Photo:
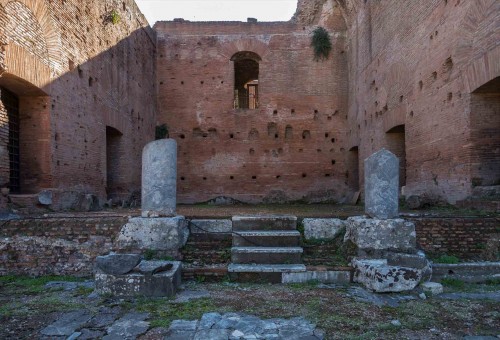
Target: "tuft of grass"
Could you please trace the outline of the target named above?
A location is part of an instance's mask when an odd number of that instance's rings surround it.
[[[5,276],[0,276],[0,287],[5,286],[7,289],[12,288],[16,290],[16,293],[33,294],[37,294],[42,292],[45,290],[44,286],[49,282],[54,281],[81,282],[85,280],[82,278],[67,276],[48,276],[34,277],[24,276],[9,275]]]
[[[461,280],[453,278],[445,278],[441,279],[441,282],[444,286],[459,289],[463,289],[465,285],[465,282]]]
[[[332,46],[330,37],[328,31],[322,27],[318,27],[313,31],[313,35],[311,41],[311,45],[314,50],[314,58],[316,62],[323,59],[328,59]]]
[[[461,261],[456,256],[448,255],[444,254],[434,260],[435,263],[448,264],[457,264]]]

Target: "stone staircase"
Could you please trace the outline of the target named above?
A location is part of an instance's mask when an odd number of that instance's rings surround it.
[[[301,257],[304,250],[300,247],[300,234],[296,229],[298,219],[294,216],[234,216],[232,220],[233,232],[231,254],[231,263],[228,267],[228,271],[233,279],[240,281],[263,281],[277,283],[281,283],[283,273],[300,272],[305,272],[306,268],[302,263]]]

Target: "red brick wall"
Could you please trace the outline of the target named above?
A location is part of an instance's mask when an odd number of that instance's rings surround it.
[[[440,255],[445,254],[458,256],[463,259],[473,259],[498,261],[500,236],[500,218],[484,218],[473,217],[469,218],[432,218],[412,219],[416,226],[417,242],[423,250],[432,255]]]
[[[168,125],[171,137],[176,139],[179,145],[178,162],[178,200],[182,203],[201,202],[220,196],[228,196],[245,202],[280,201],[305,199],[310,201],[330,199],[341,200],[348,196],[345,159],[345,127],[347,108],[347,73],[343,21],[337,8],[325,26],[329,31],[334,46],[329,60],[315,61],[310,43],[313,27],[291,23],[191,22],[161,22],[154,25],[158,35],[158,80],[160,113],[158,121]],[[233,110],[234,67],[231,57],[239,51],[255,52],[262,58],[259,64],[259,108],[255,110]]]
[[[433,0],[401,1],[397,0],[369,1],[347,0],[343,6],[348,25],[349,88],[348,149],[359,145],[360,159],[360,170],[363,174],[363,159],[383,147],[392,148],[386,132],[398,125],[405,124],[406,166],[406,195],[426,193],[452,203],[471,194],[475,150],[471,149],[471,121],[475,115],[471,108],[471,93],[478,87],[500,75],[498,38],[498,23],[500,19],[500,2],[492,0],[465,1],[453,0]],[[500,129],[497,124],[494,131],[498,136]],[[499,154],[488,154],[498,160]]]
[[[119,184],[114,186],[115,195],[124,196],[140,188],[141,154],[143,146],[154,138],[156,103],[155,64],[156,43],[154,34],[133,0],[104,2],[95,0],[41,1],[27,0],[22,3],[10,2],[6,6],[0,5],[0,41],[6,45],[0,52],[0,84],[19,95],[25,116],[21,130],[23,137],[22,155],[24,192],[36,192],[41,188],[49,187],[97,194],[102,199],[106,198],[107,184],[106,125],[114,128],[123,133],[119,169],[110,169],[118,172]],[[114,9],[121,20],[114,24],[107,17]],[[14,75],[24,81],[14,83]]]

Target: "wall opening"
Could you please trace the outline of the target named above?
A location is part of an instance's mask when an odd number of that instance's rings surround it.
[[[359,152],[358,145],[350,149],[348,153],[347,165],[348,175],[348,183],[349,187],[356,191],[360,191],[359,180]]]
[[[481,86],[471,94],[470,132],[471,144],[471,178],[473,186],[485,186],[500,185],[500,77],[497,77]]]
[[[399,125],[392,128],[386,132],[386,137],[387,149],[397,156],[399,160],[399,186],[401,187],[406,185],[406,157],[405,134],[405,125]]]
[[[50,188],[52,184],[52,176],[50,150],[51,145],[49,100],[45,93],[33,85],[19,78],[5,73],[0,80],[0,187],[9,188],[12,194],[27,194],[36,193],[45,188]]]
[[[122,159],[124,156],[122,141],[123,134],[118,130],[110,126],[106,126],[106,187],[107,199],[111,199],[116,200],[120,199],[120,195],[126,191],[126,188],[122,187],[121,183],[124,183],[123,178],[121,163]]]
[[[235,80],[234,85],[234,108],[239,109],[257,109],[259,106],[259,63],[262,59],[255,53],[247,51],[243,51],[235,54],[231,59],[234,63],[234,70]]]

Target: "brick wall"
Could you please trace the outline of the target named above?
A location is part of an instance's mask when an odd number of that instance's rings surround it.
[[[43,187],[78,191],[97,194],[103,200],[109,193],[120,198],[140,189],[140,167],[142,147],[154,138],[156,109],[155,63],[156,41],[154,34],[133,0],[120,1],[74,0],[63,1],[27,0],[22,2],[10,2],[0,6],[0,41],[4,44],[0,54],[0,85],[19,95],[23,124],[21,128],[22,140],[22,189],[23,193],[36,192]],[[114,155],[119,161],[107,166],[106,137],[106,127],[114,128],[122,134],[122,145],[119,149],[119,155]],[[116,174],[113,187],[107,188],[107,170]],[[116,12],[121,20],[114,25],[109,18],[111,11]]]
[[[500,253],[499,245],[500,241],[500,218],[486,218],[473,217],[469,218],[433,218],[411,219],[416,224],[417,242],[423,250],[432,255],[438,255],[445,254],[457,256],[462,259],[476,259],[498,261]]]
[[[499,156],[494,147],[489,149],[486,156],[478,160],[473,133],[474,110],[471,106],[471,94],[475,89],[500,75],[500,70],[496,61],[500,56],[498,44],[498,23],[500,19],[500,2],[492,0],[466,1],[455,0],[379,1],[342,1],[347,23],[349,74],[348,149],[358,145],[360,157],[360,173],[364,173],[362,160],[383,147],[391,149],[391,139],[387,135],[388,130],[400,125],[405,125],[406,195],[425,193],[451,203],[471,195],[474,168],[497,165],[484,159],[493,158],[498,162]],[[499,135],[500,125],[493,119],[488,135],[494,134]],[[490,115],[495,113],[490,106]]]
[[[0,222],[0,275],[10,274],[37,275],[64,275],[91,276],[96,256],[106,254],[111,251],[113,242],[121,227],[127,222],[127,218],[119,217],[106,217],[102,218],[78,218],[44,219],[13,220]]]
[[[335,200],[340,201],[349,196],[346,177],[345,130],[347,103],[347,83],[344,24],[338,8],[327,8],[332,13],[324,24],[329,31],[334,46],[329,60],[315,61],[310,43],[313,26],[305,26],[297,23],[187,22],[159,22],[155,26],[158,36],[158,51],[159,121],[168,125],[171,137],[176,139],[179,145],[178,162],[178,200],[182,203],[206,201],[218,196],[227,196],[246,202],[279,202],[304,199],[310,201]],[[242,50],[256,53],[261,59],[259,63],[259,108],[255,110],[233,109],[235,73],[231,57]]]

